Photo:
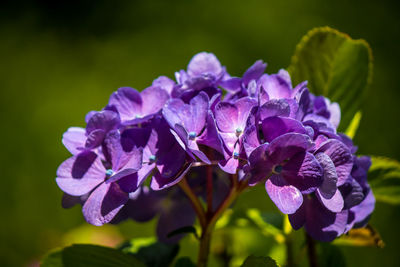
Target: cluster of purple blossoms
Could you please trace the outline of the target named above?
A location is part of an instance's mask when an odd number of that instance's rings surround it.
[[[175,73],[176,81],[162,76],[153,81],[152,85],[140,92],[130,87],[120,88],[112,94],[106,107],[102,110],[89,112],[86,118],[86,128],[71,127],[63,136],[63,143],[73,156],[62,163],[57,172],[56,183],[64,191],[63,206],[69,207],[77,203],[82,204],[84,218],[93,225],[116,223],[128,218],[143,222],[159,216],[157,231],[160,241],[174,242],[180,237],[166,238],[169,232],[194,223],[196,214],[178,184],[183,179],[187,179],[189,185],[199,197],[205,198],[206,184],[203,166],[217,166],[213,171],[215,208],[228,193],[232,178],[253,187],[263,182],[268,195],[282,213],[287,214],[294,229],[304,228],[315,240],[330,241],[355,227],[361,227],[366,224],[374,208],[375,200],[367,181],[367,172],[371,164],[369,157],[355,157],[356,148],[348,137],[336,131],[340,121],[340,110],[338,105],[321,96],[315,96],[308,91],[306,81],[293,87],[288,72],[281,70],[276,74],[265,74],[266,64],[259,59],[240,77],[231,77],[213,54],[203,52],[194,56],[185,70]]]

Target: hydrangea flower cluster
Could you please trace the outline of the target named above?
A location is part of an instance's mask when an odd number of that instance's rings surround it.
[[[64,193],[63,204],[66,208],[80,202],[85,220],[94,225],[116,223],[128,218],[138,221],[147,221],[158,215],[157,233],[161,241],[174,242],[180,237],[167,238],[168,233],[180,227],[194,224],[196,214],[178,184],[185,178],[197,196],[205,199],[207,188],[203,166],[213,166],[213,206],[217,208],[228,194],[230,186],[239,182],[249,187],[264,183],[267,194],[281,212],[288,215],[294,229],[304,228],[315,240],[330,241],[355,227],[364,226],[374,208],[375,200],[366,178],[371,162],[369,158],[354,156],[357,149],[347,136],[336,131],[340,121],[340,109],[338,103],[332,103],[323,96],[314,96],[307,88],[307,81],[293,87],[288,72],[282,69],[276,74],[264,74],[267,64],[260,60],[245,71],[242,77],[231,77],[213,54],[203,52],[194,56],[185,70],[175,73],[176,81],[162,76],[153,81],[152,85],[140,92],[130,87],[120,88],[112,94],[107,105],[100,111],[89,112],[86,117],[86,128],[71,127],[63,136],[63,144],[73,155],[58,167],[56,182]]]

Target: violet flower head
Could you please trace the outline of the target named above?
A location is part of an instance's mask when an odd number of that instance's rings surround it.
[[[85,128],[71,127],[64,133],[62,142],[73,156],[62,163],[58,169],[56,182],[64,193],[63,206],[68,207],[78,203],[82,205],[85,219],[92,224],[117,223],[128,218],[138,221],[147,221],[158,216],[157,233],[160,240],[167,243],[179,241],[180,236],[168,240],[167,234],[183,226],[193,225],[195,218],[194,210],[180,187],[184,181],[196,196],[211,202],[215,211],[232,188],[238,184],[243,188],[264,184],[267,195],[281,212],[288,214],[290,222],[294,229],[304,228],[315,240],[330,241],[354,228],[365,226],[374,209],[375,199],[367,180],[367,174],[371,163],[369,157],[356,157],[357,148],[349,137],[337,131],[341,115],[339,105],[322,96],[317,96],[308,91],[306,81],[293,85],[288,71],[282,70],[274,74],[265,73],[267,64],[259,60],[247,69],[241,77],[231,76],[213,53],[202,52],[192,57],[186,69],[175,73],[175,81],[165,76],[160,76],[141,92],[129,87],[122,87],[112,94],[106,107],[101,111],[87,113]],[[212,201],[206,198],[206,175],[214,186]]]

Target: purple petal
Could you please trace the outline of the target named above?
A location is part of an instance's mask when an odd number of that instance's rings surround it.
[[[361,203],[356,206],[352,207],[351,210],[355,215],[355,223],[354,227],[358,228],[360,227],[364,227],[368,221],[370,216],[373,211],[375,207],[375,199],[373,194],[371,190],[369,190],[369,191],[365,198]]]
[[[121,145],[124,152],[129,152],[131,151],[136,147],[144,148],[150,141],[152,133],[152,127],[134,127],[136,128],[131,128],[124,130],[121,134]]]
[[[284,161],[290,158],[296,154],[300,152],[304,152],[305,151],[312,146],[311,140],[308,135],[301,134],[297,133],[287,133],[276,138],[270,143],[267,151],[269,156],[274,163],[280,164]]]
[[[320,165],[316,159],[311,153],[307,152],[300,152],[295,155],[283,166],[281,174],[284,178],[289,184],[294,186],[299,189],[302,193],[307,194],[313,192],[317,187],[321,185],[323,176],[323,171]]]
[[[117,182],[121,190],[127,193],[131,193],[134,192],[140,187],[141,183],[139,183],[137,171],[128,175],[126,175],[120,178]]]
[[[328,105],[328,109],[330,113],[330,117],[329,119],[332,125],[336,128],[338,127],[341,119],[341,112],[339,104],[335,102],[335,103]]]
[[[235,92],[239,90],[240,90],[242,81],[242,79],[237,77],[234,77],[220,82],[220,86],[225,89],[229,91],[231,91]]]
[[[109,101],[109,105],[115,107],[119,114],[122,121],[125,121],[133,119],[138,115],[140,116],[142,112],[142,105],[143,103],[140,94],[135,89],[128,87],[122,87],[112,94]]]
[[[337,187],[345,183],[350,174],[353,164],[352,154],[346,145],[339,141],[334,139],[330,139],[321,145],[317,151],[317,152],[323,152],[329,156],[336,167],[336,171],[338,178]]]
[[[103,129],[96,129],[92,131],[91,131],[87,137],[87,139],[85,143],[85,147],[88,149],[92,149],[97,147],[100,146],[103,141],[105,137],[106,133]]]
[[[218,164],[221,169],[226,172],[232,174],[236,174],[237,169],[239,165],[239,160],[232,157],[229,158],[229,159],[221,161]]]
[[[161,76],[159,77],[153,81],[152,85],[155,87],[158,87],[164,90],[169,94],[171,94],[172,91],[175,85],[176,85],[174,81],[169,78],[165,76]]]
[[[264,120],[266,118],[270,117],[279,116],[286,117],[290,115],[290,107],[288,103],[285,99],[273,99],[266,102],[261,106],[260,111],[260,120]]]
[[[162,112],[163,116],[173,130],[176,124],[183,124],[185,123],[181,121],[180,114],[182,114],[185,116],[190,116],[189,113],[187,106],[181,99],[170,99],[166,104],[163,109]]]
[[[247,120],[251,111],[253,107],[257,105],[257,101],[254,99],[249,97],[245,97],[240,99],[235,102],[235,106],[237,107],[238,113],[237,121],[235,125],[235,128],[239,128],[243,131],[246,125]]]
[[[325,199],[329,199],[333,197],[336,193],[337,191],[337,187],[336,185],[338,177],[337,179],[336,169],[332,161],[329,156],[324,153],[317,153],[315,156],[321,166],[322,166],[323,170],[323,181],[321,185],[318,189],[318,193]]]
[[[268,65],[261,60],[257,60],[252,66],[247,69],[243,76],[243,84],[246,85],[252,80],[258,80],[264,72],[267,66]]]
[[[235,150],[235,146],[236,146],[238,142],[238,138],[235,133],[222,133],[221,131],[220,136],[221,140],[222,138],[223,144],[224,144],[226,149],[229,153],[227,154],[231,154]]]
[[[122,191],[117,184],[113,183],[107,184],[103,183],[93,191],[83,206],[82,211],[87,222],[96,226],[100,226],[111,221],[118,212],[124,205],[128,200],[128,194]]]
[[[64,145],[72,155],[75,155],[81,152],[85,145],[86,140],[85,129],[78,127],[70,127],[63,135],[62,142]]]
[[[334,194],[330,198],[326,198],[323,193],[322,194],[319,187],[316,191],[316,194],[321,203],[328,209],[333,212],[341,212],[344,206],[344,201],[342,196],[340,192],[340,190],[336,190]]]
[[[304,201],[303,204],[297,210],[295,213],[291,214],[288,215],[289,220],[293,229],[297,230],[301,228],[305,224],[306,220],[306,208]]]
[[[185,151],[183,150],[177,142],[175,142],[171,144],[173,144],[168,151],[168,153],[165,153],[165,151],[160,151],[164,153],[157,153],[157,167],[162,177],[170,178],[177,174],[184,164],[185,163],[186,155]],[[172,158],[171,155],[175,155]]]
[[[284,69],[280,69],[277,74],[279,77],[285,81],[289,88],[292,88],[291,78],[289,72]]]
[[[89,192],[104,180],[106,171],[102,164],[101,160],[95,153],[91,152],[84,152],[68,159],[61,164],[57,171],[57,176],[56,181],[59,187],[65,192],[70,195],[76,196],[80,196],[85,194]]]
[[[363,188],[361,186],[357,181],[353,179],[349,179],[349,181],[339,187],[344,199],[344,207],[345,209],[349,209],[359,204],[364,198]]]
[[[307,114],[303,119],[304,122],[310,121],[314,121],[313,122],[321,125],[325,125],[328,128],[332,130],[330,131],[335,131],[336,129],[330,122],[328,119],[322,116],[315,114]]]
[[[215,112],[215,117],[217,125],[220,131],[230,133],[235,132],[235,125],[237,124],[238,120],[238,110],[236,106],[235,105],[228,102],[221,102],[216,105]]]
[[[190,147],[192,153],[197,156],[200,160],[207,164],[211,164],[211,162],[205,154],[204,152],[203,152],[198,148],[196,143],[194,142],[191,143],[196,144],[197,149],[194,147]]]
[[[260,82],[265,91],[268,95],[270,100],[273,99],[290,98],[291,94],[291,88],[290,84],[288,84],[286,80],[278,75],[272,75],[263,75],[260,79],[259,83]]]
[[[168,178],[155,174],[152,179],[151,182],[151,188],[156,191],[164,189],[172,186],[180,182],[185,176],[190,169],[192,165],[193,164],[186,164],[180,171],[179,173],[172,177]]]
[[[283,135],[284,134],[294,132],[294,133],[307,134],[307,132],[301,122],[298,121],[294,119],[282,117],[268,117],[262,121],[262,130],[266,141],[270,142],[279,136]]]
[[[210,53],[203,52],[195,55],[191,60],[188,65],[188,75],[193,77],[207,74],[211,74],[215,76],[219,76],[223,70],[220,63],[214,54]]]
[[[112,169],[115,171],[119,170],[122,166],[124,166],[129,159],[129,158],[128,154],[124,152],[122,146],[121,141],[121,137],[119,131],[114,130],[114,131],[109,132],[106,137],[103,144],[103,150],[102,150],[105,156],[106,160],[112,164]]]
[[[252,125],[246,129],[243,138],[243,145],[245,152],[248,158],[255,148],[256,149],[260,144],[260,142],[258,136],[257,128],[253,125]]]
[[[142,111],[141,115],[144,116],[156,113],[160,111],[169,98],[169,97],[168,93],[164,90],[158,87],[154,87],[152,86],[147,88],[140,93],[142,100]]]
[[[214,149],[220,153],[223,154],[223,145],[222,140],[218,132],[216,122],[212,113],[210,109],[208,113],[206,127],[202,135],[197,138],[197,143],[200,144],[205,145]]]
[[[269,158],[268,159],[266,151],[267,152],[269,145],[267,144],[263,144],[253,150],[249,157],[250,168],[250,172],[249,185],[252,186],[263,180],[268,177],[271,173],[272,172],[273,164]]]
[[[300,191],[295,187],[287,183],[283,180],[281,176],[277,175],[273,175],[267,181],[265,186],[268,194],[272,200],[280,210],[282,212],[285,214],[293,214],[299,209],[303,202],[303,197]]]
[[[316,197],[308,199],[306,205],[306,224],[305,226],[306,230],[314,239],[325,242],[329,242],[333,240],[344,232],[347,222],[348,215],[348,211],[343,211],[338,213],[334,213],[325,208],[319,201]]]
[[[104,131],[106,133],[117,128],[118,127],[120,123],[120,119],[119,114],[115,112],[110,110],[104,110],[99,112],[95,112],[90,118],[87,124],[86,129],[87,134],[89,134],[93,131],[100,129]]]
[[[127,168],[117,172],[113,175],[105,182],[106,184],[116,182],[125,177],[128,176],[132,175],[138,172],[138,170],[136,169],[131,169]],[[137,182],[134,183],[137,184]]]
[[[197,133],[197,135],[199,135],[204,127],[206,122],[206,118],[208,113],[209,105],[209,98],[207,94],[203,92],[200,92],[199,94],[190,101],[190,111],[191,115],[190,120],[190,125],[185,125],[186,130],[190,131],[189,132],[193,131]]]

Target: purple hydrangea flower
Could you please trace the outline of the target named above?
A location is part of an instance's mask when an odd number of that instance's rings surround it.
[[[140,183],[137,173],[141,167],[142,153],[140,149],[135,148],[128,153],[123,151],[120,144],[120,137],[118,131],[113,131],[109,133],[104,141],[104,155],[107,161],[103,163],[99,155],[91,151],[85,151],[68,159],[58,168],[56,181],[59,187],[66,193],[72,196],[83,196],[89,194],[83,206],[83,214],[88,222],[95,225],[101,225],[110,221],[123,206],[127,202],[129,193],[136,191]]]
[[[180,227],[194,224],[195,215],[190,203],[177,185],[185,176],[194,194],[208,202],[205,185],[212,180],[213,188],[212,210],[216,210],[231,189],[238,191],[237,184],[254,186],[263,182],[270,198],[280,211],[288,215],[294,229],[303,227],[315,240],[330,241],[353,228],[365,226],[374,208],[375,200],[366,178],[371,163],[369,157],[355,157],[357,149],[350,138],[336,131],[341,117],[339,105],[322,96],[316,96],[308,91],[306,81],[293,87],[289,73],[283,69],[275,74],[265,74],[266,64],[260,59],[247,69],[241,77],[231,77],[213,53],[204,52],[193,56],[186,69],[175,73],[176,82],[163,75],[154,80],[151,86],[140,92],[128,87],[122,87],[112,94],[106,107],[101,112],[91,111],[86,116],[86,128],[72,127],[64,133],[62,142],[73,156],[62,163],[57,172],[56,183],[64,191],[63,206],[70,207],[78,203],[83,205],[83,214],[88,222],[97,225],[111,222],[116,223],[127,218],[145,222],[158,215],[157,233],[162,242],[176,242],[180,237],[168,239],[166,234]],[[220,169],[210,172],[218,164]],[[211,178],[206,181],[206,172]]]

